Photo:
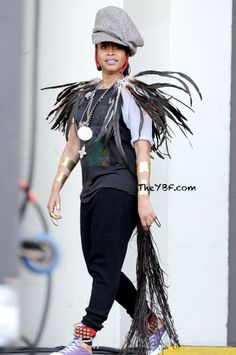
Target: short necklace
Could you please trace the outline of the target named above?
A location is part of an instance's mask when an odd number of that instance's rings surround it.
[[[104,92],[100,97],[92,108],[92,106],[94,99],[96,93],[101,82],[99,82],[99,83],[96,87],[84,111],[79,125],[80,127],[78,130],[78,136],[81,140],[86,141],[90,140],[91,139],[93,135],[93,131],[92,130],[89,126],[96,108],[106,95],[111,89],[114,85],[116,83],[114,83],[104,91]]]

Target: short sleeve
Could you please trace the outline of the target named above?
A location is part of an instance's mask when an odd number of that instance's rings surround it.
[[[121,109],[122,109],[123,119],[126,125],[129,129],[131,134],[131,145],[134,146],[134,143],[139,140],[145,140],[149,141],[151,145],[153,144],[152,131],[152,120],[148,114],[144,110],[142,111],[143,117],[143,126],[139,135],[139,129],[141,117],[140,111],[131,93],[126,88],[122,88],[122,95],[123,101]]]

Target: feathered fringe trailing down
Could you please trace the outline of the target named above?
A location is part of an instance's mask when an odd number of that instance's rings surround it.
[[[168,333],[172,346],[179,346],[178,336],[176,332],[168,303],[168,299],[164,277],[165,274],[160,265],[155,249],[152,235],[150,230],[146,231],[142,228],[141,223],[137,227],[137,246],[138,252],[136,268],[137,276],[137,297],[134,315],[131,326],[121,351],[122,355],[132,353],[138,355],[144,355],[148,354],[149,345],[148,322],[149,316],[154,313],[162,320],[162,322]],[[162,344],[164,349],[165,345],[166,344]]]
[[[104,119],[104,123],[98,138],[104,136],[108,138],[113,132],[115,134],[117,147],[124,160],[125,158],[120,136],[119,123],[117,119],[122,101],[122,90],[128,90],[134,99],[140,111],[140,120],[139,133],[143,124],[143,111],[147,111],[153,122],[153,137],[154,143],[150,149],[163,159],[165,155],[171,158],[168,147],[168,140],[170,143],[172,136],[172,130],[169,125],[172,121],[188,139],[187,133],[193,134],[187,123],[187,119],[180,110],[180,109],[173,104],[174,100],[192,111],[192,97],[191,92],[187,83],[190,83],[196,91],[202,100],[202,97],[199,89],[194,81],[184,73],[168,71],[156,71],[151,70],[141,72],[133,76],[122,77],[115,83],[108,109],[106,117]],[[66,87],[58,94],[55,104],[56,107],[48,114],[47,119],[52,116],[52,120],[53,124],[51,128],[60,130],[68,136],[68,132],[73,117],[75,117],[78,106],[86,103],[98,85],[100,79],[94,79],[90,81],[77,82],[63,85],[44,88],[48,89]],[[145,75],[150,76],[158,76],[176,80],[178,84],[155,82],[157,83],[148,84],[137,79]],[[190,107],[186,104],[172,95],[168,94],[162,90],[171,88],[183,91],[189,96],[190,102]],[[163,153],[160,149],[163,144],[167,153]]]

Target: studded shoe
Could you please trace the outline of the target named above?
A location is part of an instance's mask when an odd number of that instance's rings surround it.
[[[164,326],[160,328],[158,328],[158,320],[157,316],[153,314],[150,318],[148,322],[148,331],[150,335],[149,338],[149,350],[148,355],[157,355],[161,354],[162,350],[166,348],[171,345],[170,339],[168,334]]]
[[[49,355],[91,355],[93,351],[89,351],[92,344],[92,341],[95,336],[96,332],[92,329],[81,323],[75,325],[74,336],[73,340],[63,349],[58,352],[54,352]]]

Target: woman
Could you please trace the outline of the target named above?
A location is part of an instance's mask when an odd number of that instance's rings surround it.
[[[135,55],[138,46],[143,46],[143,39],[126,12],[117,7],[109,6],[98,11],[92,37],[95,48],[95,57],[97,68],[101,73],[103,79],[71,84],[58,96],[58,107],[49,114],[56,113],[53,129],[61,128],[66,134],[67,142],[61,156],[59,167],[53,183],[47,211],[53,220],[60,219],[60,191],[75,165],[81,160],[83,188],[81,194],[81,237],[83,252],[88,271],[93,280],[90,300],[85,314],[80,323],[76,324],[73,339],[66,348],[53,354],[83,355],[92,353],[92,343],[97,331],[101,330],[115,299],[121,304],[133,319],[135,315],[135,306],[137,299],[137,291],[133,284],[121,270],[130,238],[136,226],[141,225],[144,231],[149,231],[151,225],[157,218],[149,198],[150,168],[150,150],[152,149],[162,157],[158,147],[162,144],[161,135],[166,138],[168,131],[165,121],[166,112],[163,108],[172,108],[172,113],[179,121],[179,126],[189,131],[180,112],[175,112],[167,99],[155,93],[155,87],[151,91],[146,87],[139,87],[145,84],[126,76],[129,72],[129,57]],[[154,355],[160,352],[164,344],[169,345],[169,340],[165,322],[147,306],[146,332],[150,342],[146,348],[140,350],[142,354],[147,353]],[[178,344],[178,339],[174,330],[172,338],[172,344]],[[151,96],[143,100],[145,92]],[[155,146],[154,137],[158,140]]]

